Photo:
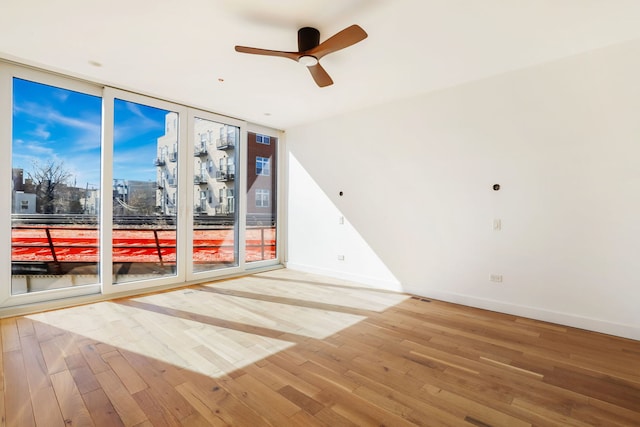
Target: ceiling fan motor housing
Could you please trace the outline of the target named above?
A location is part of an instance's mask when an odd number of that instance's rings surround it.
[[[298,52],[304,52],[318,46],[320,42],[320,33],[317,29],[310,27],[303,27],[298,30]]]

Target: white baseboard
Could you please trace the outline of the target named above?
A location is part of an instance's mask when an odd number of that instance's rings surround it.
[[[640,340],[640,326],[612,322],[568,313],[553,311],[535,307],[526,306],[461,294],[447,292],[431,289],[414,289],[403,287],[401,283],[367,276],[347,273],[341,271],[288,262],[285,267],[294,270],[346,280],[367,287],[392,291],[403,292],[434,299],[468,306],[557,324],[636,340]]]
[[[390,280],[385,280],[369,276],[352,274],[341,271],[322,268],[301,264],[286,262],[286,268],[307,273],[322,275],[349,281],[359,284],[365,287],[399,292],[403,292],[402,286],[399,282]]]
[[[539,308],[520,305],[466,295],[446,292],[431,289],[414,292],[410,289],[404,289],[405,292],[412,293],[429,298],[503,313],[562,325],[636,340],[640,340],[640,327],[632,325],[618,323],[566,313],[547,310]]]

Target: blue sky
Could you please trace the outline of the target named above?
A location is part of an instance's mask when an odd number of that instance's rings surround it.
[[[50,159],[64,163],[64,167],[73,175],[68,184],[84,188],[87,184],[91,187],[98,188],[100,183],[101,131],[102,98],[14,78],[12,166],[25,170],[25,176],[33,167],[34,162],[44,163]],[[164,134],[164,117],[168,111],[116,99],[114,106],[114,178],[134,180],[156,181],[156,170],[153,163],[157,150],[157,138]]]

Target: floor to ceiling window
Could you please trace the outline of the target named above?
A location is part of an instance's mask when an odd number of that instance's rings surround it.
[[[107,293],[183,283],[188,280],[206,279],[255,267],[258,262],[277,264],[277,133],[271,130],[258,134],[244,130],[244,122],[163,101],[0,62],[0,141],[10,147],[10,156],[0,158],[0,170],[4,170],[6,185],[0,189],[0,196],[12,201],[0,214],[0,248],[0,267],[5,275],[0,283],[0,305],[9,306],[102,292]]]
[[[15,77],[11,79],[12,88],[11,187],[11,295],[15,295],[99,283],[98,268],[99,240],[97,231],[100,187],[101,151],[101,97]]]
[[[112,261],[113,283],[122,283],[160,277],[176,276],[176,260],[178,211],[177,207],[178,193],[178,113],[142,104],[115,98],[114,103],[113,130]]]
[[[193,181],[194,203],[192,250],[192,271],[196,273],[238,265],[238,219],[237,199],[239,178],[236,174],[239,148],[240,148],[240,127],[195,116],[192,122],[192,138],[194,146],[194,168]]]
[[[247,188],[246,245],[246,256],[247,262],[255,263],[259,261],[272,260],[277,258],[276,242],[277,232],[277,167],[278,137],[254,132],[248,132],[247,139],[247,170],[246,174]]]

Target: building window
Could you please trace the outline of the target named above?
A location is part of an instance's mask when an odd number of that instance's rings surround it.
[[[269,145],[270,145],[270,137],[265,135],[256,134],[256,142],[260,144]]]
[[[269,176],[270,174],[270,159],[268,158],[257,156],[256,159],[256,175]]]
[[[255,193],[255,197],[256,207],[269,207],[270,205],[270,190],[266,189],[256,189]]]

